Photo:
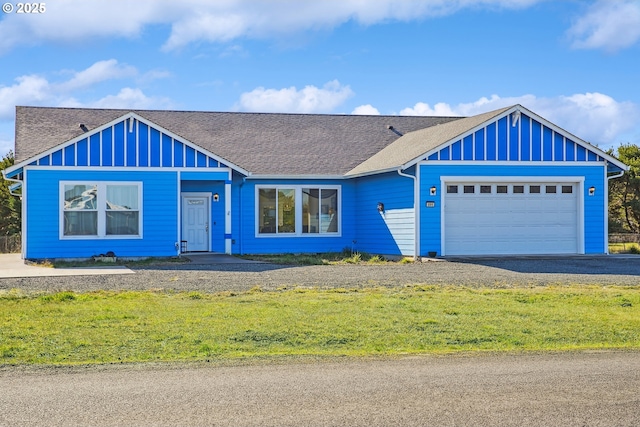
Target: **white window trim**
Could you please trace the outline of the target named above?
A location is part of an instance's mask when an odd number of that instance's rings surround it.
[[[342,236],[342,186],[338,185],[317,185],[313,184],[295,185],[277,184],[271,185],[265,184],[255,185],[255,227],[254,229],[256,238],[290,238],[294,237],[315,238],[333,238]],[[281,189],[293,189],[295,192],[295,226],[296,232],[292,233],[259,233],[259,191],[262,189],[275,189],[277,193]],[[338,232],[312,233],[302,233],[302,216],[303,206],[302,201],[303,199],[302,188],[337,190],[338,200],[338,219]]]
[[[120,181],[106,181],[79,180],[75,181],[59,181],[59,240],[118,240],[143,239],[143,211],[142,182]],[[98,235],[86,235],[70,236],[64,235],[64,189],[66,185],[93,185],[97,186],[97,191]],[[106,187],[109,185],[129,185],[138,187],[138,207],[139,235],[106,235],[106,205],[105,201]]]

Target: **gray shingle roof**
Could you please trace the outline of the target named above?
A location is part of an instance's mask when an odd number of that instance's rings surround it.
[[[474,116],[463,118],[407,133],[402,136],[347,173],[347,175],[357,175],[396,168],[414,160],[435,148],[462,135],[472,129],[512,108],[507,107]]]
[[[330,115],[300,114],[246,113],[133,110],[90,109],[34,107],[16,107],[16,164],[83,134],[80,124],[85,124],[89,131],[129,113],[133,112],[173,133],[254,174],[265,175],[344,175],[400,138],[389,126],[404,134],[454,121],[460,121],[459,117]]]

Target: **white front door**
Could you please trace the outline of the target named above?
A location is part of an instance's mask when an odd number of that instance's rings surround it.
[[[200,251],[209,251],[209,198],[200,196],[183,196],[182,202],[183,206],[182,229],[182,240],[186,242],[186,248],[184,244],[182,249],[189,252]]]

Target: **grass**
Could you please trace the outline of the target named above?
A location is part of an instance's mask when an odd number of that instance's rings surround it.
[[[50,260],[28,261],[28,263],[42,267],[53,268],[64,268],[87,267],[105,267],[116,266],[141,267],[166,264],[185,263],[189,262],[185,257],[164,257],[160,258],[152,257],[147,258],[137,259],[118,259],[113,263],[104,263],[96,262],[90,259],[86,260],[75,260],[71,261],[61,260]]]
[[[256,255],[243,255],[242,258],[267,262],[285,265],[324,265],[347,264],[380,264],[393,262],[379,255],[373,255],[362,252],[353,252],[346,249],[341,252],[315,253],[307,254],[290,254]],[[402,258],[401,262],[413,262],[413,258]]]
[[[609,243],[609,253],[623,253],[640,254],[640,245],[637,243]]]
[[[298,355],[317,356],[361,356],[486,351],[524,351],[620,348],[640,348],[640,289],[621,287],[592,287],[578,286],[499,290],[415,285],[390,289],[292,289],[264,292],[258,287],[244,293],[160,292],[62,292],[30,296],[16,290],[0,293],[0,364],[37,364],[54,365],[164,361],[198,361]]]

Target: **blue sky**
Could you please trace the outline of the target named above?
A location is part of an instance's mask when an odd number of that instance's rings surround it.
[[[485,0],[331,0],[317,1],[285,0],[257,1],[235,0],[58,0],[43,3],[44,13],[17,14],[17,2],[8,2],[13,11],[0,13],[0,156],[13,148],[15,105],[188,110],[358,114],[471,115],[519,103],[580,137],[605,149],[625,143],[640,144],[640,0],[599,1]]]

